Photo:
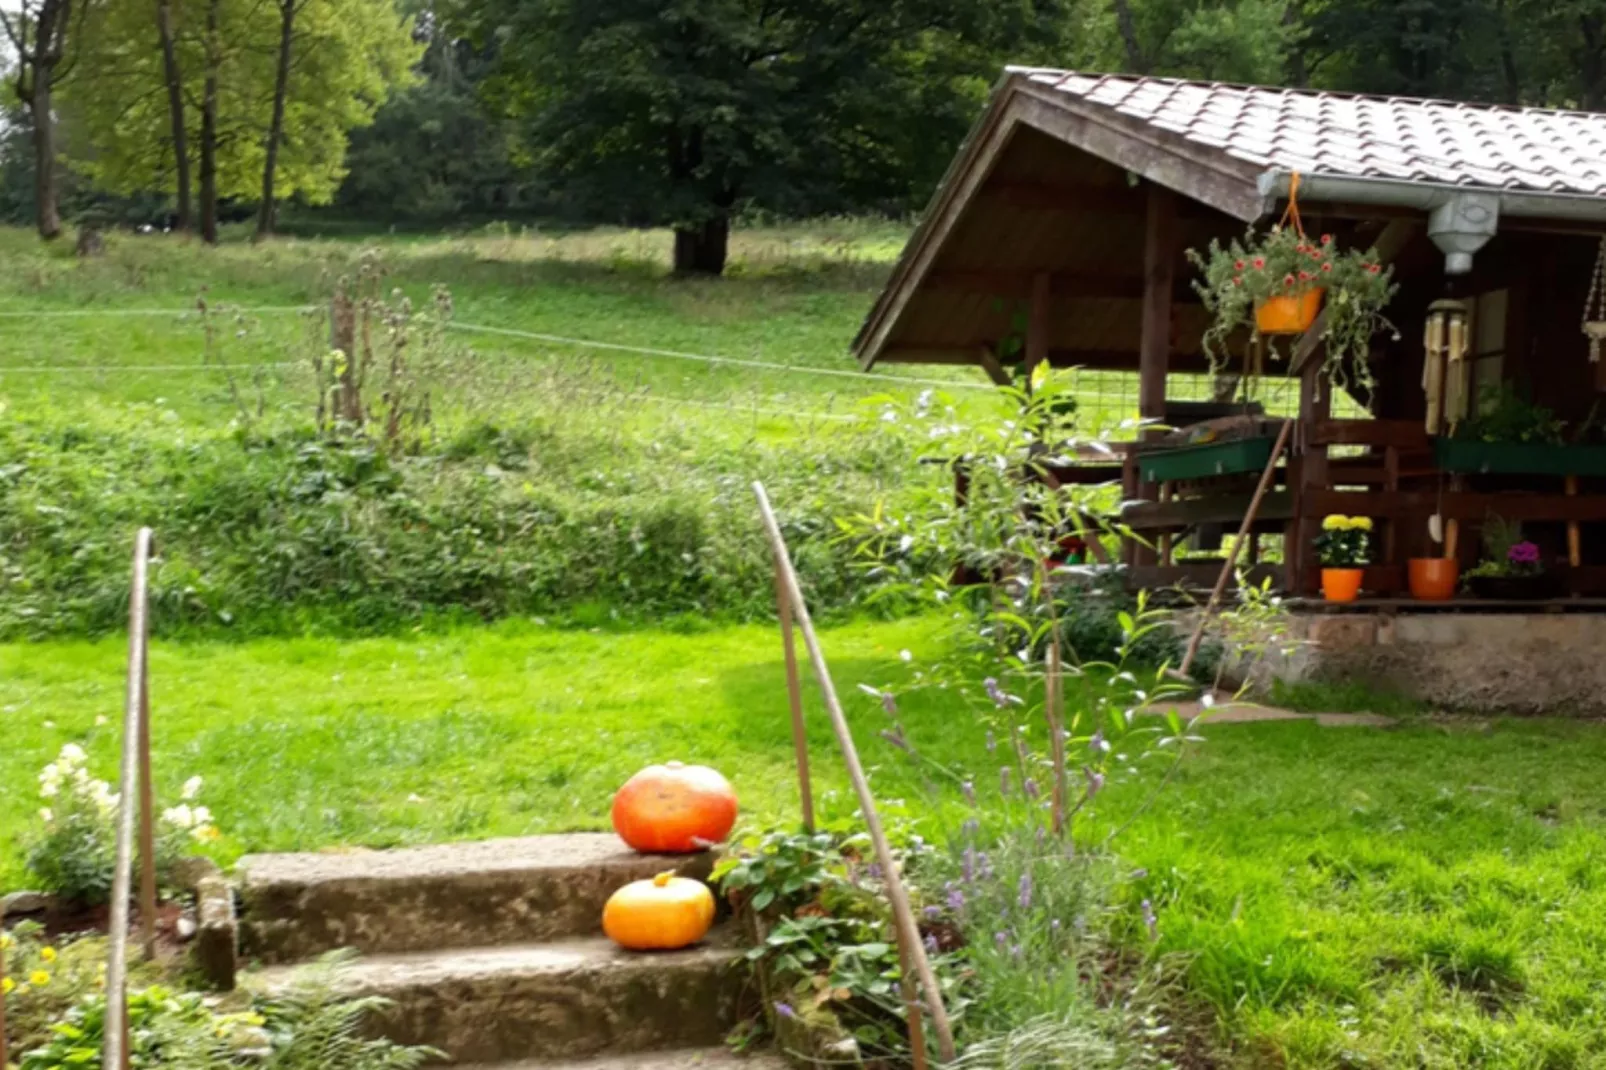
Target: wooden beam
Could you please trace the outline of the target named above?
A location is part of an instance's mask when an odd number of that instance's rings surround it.
[[[1032,283],[1025,346],[1025,365],[1028,385],[1038,364],[1047,359],[1049,350],[1050,276],[1045,272],[1038,272],[1033,278]]]
[[[1381,263],[1388,264],[1397,258],[1418,230],[1420,220],[1408,218],[1396,218],[1390,220],[1371,247],[1375,250]],[[1296,345],[1290,364],[1290,372],[1298,372],[1322,343],[1322,338],[1327,329],[1328,308],[1324,307]]]
[[[976,361],[983,369],[995,384],[1004,387],[1012,386],[1012,379],[999,362],[991,347],[985,346],[978,346],[976,352]]]
[[[1034,211],[1076,211],[1109,214],[1140,215],[1143,211],[1143,199],[1140,191],[1125,186],[994,179],[979,191],[979,197],[986,201]]]
[[[948,365],[980,364],[979,353],[984,348],[991,350],[993,343],[978,341],[962,346],[911,344],[888,346],[878,358],[878,362]],[[1050,348],[1047,355],[1052,367],[1137,372],[1140,365],[1139,353],[1131,350]],[[1172,354],[1168,371],[1202,374],[1209,370],[1208,362],[1200,353]],[[1279,376],[1281,368],[1268,370],[1268,376]]]
[[[1141,330],[1140,355],[1139,411],[1142,419],[1163,420],[1171,338],[1172,295],[1175,283],[1176,242],[1176,194],[1151,182],[1149,186],[1144,251],[1144,291]]]
[[[1033,280],[1039,272],[1022,270],[956,270],[932,271],[920,285],[921,292],[1023,299],[1029,295]],[[1090,272],[1054,271],[1049,273],[1051,295],[1064,299],[1142,300],[1145,286],[1142,278]],[[1174,304],[1198,304],[1197,294],[1189,280],[1180,279],[1172,294]]]

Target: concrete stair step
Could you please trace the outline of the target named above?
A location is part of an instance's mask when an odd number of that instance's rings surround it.
[[[457,1070],[788,1070],[790,1064],[777,1054],[767,1051],[738,1054],[724,1048],[698,1048],[601,1057],[571,1062],[520,1061],[507,1063],[460,1066]]]
[[[715,1047],[735,1023],[746,977],[730,926],[723,926],[705,944],[679,952],[630,953],[601,938],[367,956],[346,967],[339,975],[340,990],[354,996],[381,996],[394,1004],[375,1021],[375,1031],[400,1043],[427,1045],[444,1051],[453,1063],[495,1063],[510,1060],[577,1060],[598,1056]],[[293,979],[294,967],[279,966],[246,975],[245,984],[270,990],[285,988]]]
[[[384,851],[246,856],[238,865],[241,912],[241,952],[244,959],[270,965],[310,960],[329,950],[348,947],[369,954],[480,947],[496,944],[555,940],[599,934],[601,910],[609,895],[623,884],[668,870],[706,879],[712,856],[639,855],[612,834],[576,834],[496,840]]]

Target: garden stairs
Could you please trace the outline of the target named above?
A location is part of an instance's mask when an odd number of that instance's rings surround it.
[[[288,984],[297,967],[341,947],[361,955],[339,974],[342,991],[391,1000],[376,1028],[395,1041],[436,1047],[453,1062],[512,1070],[552,1067],[568,1070],[688,1070],[741,1064],[754,1070],[775,1070],[783,1064],[766,1056],[737,1060],[721,1047],[746,986],[735,935],[728,924],[717,928],[706,943],[686,951],[644,954],[616,949],[600,932],[601,907],[622,884],[673,869],[690,876],[707,877],[709,857],[639,856],[611,835],[585,834],[491,841],[381,852],[248,856],[239,865],[241,959],[255,967],[241,979],[248,986],[276,989]]]

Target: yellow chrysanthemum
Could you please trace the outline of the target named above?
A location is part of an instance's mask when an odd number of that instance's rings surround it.
[[[1349,525],[1348,517],[1336,514],[1327,516],[1323,521],[1322,526],[1324,530],[1331,531],[1347,530]]]
[[[37,970],[30,973],[28,980],[29,984],[36,988],[41,988],[47,986],[51,979],[50,974],[42,970]]]
[[[1373,527],[1373,523],[1371,519],[1366,517],[1356,517],[1351,519],[1350,525],[1352,529],[1370,532]]]
[[[47,946],[41,949],[40,954],[41,960],[47,963],[52,963],[57,960],[58,954],[56,950],[52,947]]]

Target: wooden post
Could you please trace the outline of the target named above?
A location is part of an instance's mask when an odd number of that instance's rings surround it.
[[[1050,275],[1046,272],[1039,272],[1033,275],[1031,290],[1025,346],[1026,378],[1029,390],[1033,374],[1040,363],[1048,359],[1049,331]]]
[[[777,563],[774,579],[783,646],[783,650],[802,814],[802,822],[805,832],[812,833],[816,826],[809,765],[809,757],[798,667],[793,632],[793,613],[790,601],[786,594],[780,567]]]
[[[145,631],[140,651],[139,783],[140,803],[139,839],[141,872],[140,879],[140,928],[142,949],[147,961],[154,961],[156,954],[156,922],[157,900],[156,857],[154,826],[156,818],[152,767],[149,680],[149,617],[147,612],[143,620]]]
[[[1290,593],[1303,594],[1315,589],[1318,575],[1312,520],[1319,524],[1319,518],[1305,517],[1306,493],[1311,490],[1327,489],[1329,481],[1327,446],[1309,443],[1309,435],[1316,425],[1329,419],[1331,407],[1330,386],[1322,379],[1320,362],[1312,361],[1301,371],[1299,421],[1305,430],[1297,472],[1297,484],[1290,487],[1295,499],[1294,516],[1285,529],[1284,559]]]
[[[784,592],[791,601],[838,744],[878,861],[883,869],[885,888],[902,945],[913,962],[937,1038],[941,1062],[951,1063],[956,1055],[953,1034],[940,989],[925,950],[912,908],[879,816],[872,793],[838,697],[785,542],[762,484],[752,483],[773,555],[780,569]]]
[[[1581,533],[1579,521],[1572,520],[1567,523],[1567,539],[1569,562],[1570,568],[1577,569],[1581,564]],[[1574,475],[1567,475],[1565,479],[1565,494],[1569,497],[1576,497],[1578,493],[1578,478]]]
[[[1139,416],[1147,420],[1164,419],[1176,253],[1176,197],[1169,189],[1151,183],[1148,188],[1144,253],[1144,280],[1140,348]]]
[[[1047,678],[1045,682],[1045,713],[1050,737],[1053,780],[1052,791],[1052,827],[1056,836],[1064,836],[1068,801],[1068,782],[1063,711],[1063,681],[1061,665],[1060,638],[1057,626],[1051,634],[1047,655]]]
[[[913,1070],[926,1070],[928,1063],[925,1041],[923,1019],[911,967],[910,955],[900,936],[898,943],[900,963],[900,992],[906,1006],[910,1046],[911,1063]]]

